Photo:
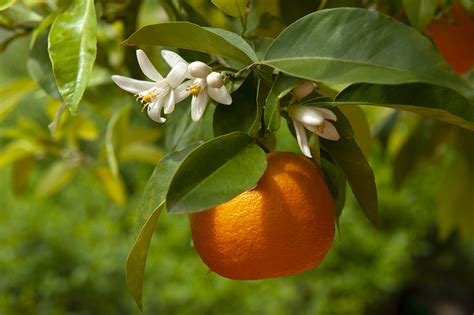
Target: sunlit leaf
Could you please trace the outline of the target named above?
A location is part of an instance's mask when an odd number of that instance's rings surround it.
[[[16,2],[16,0],[0,0],[0,11],[8,9],[8,8]]]
[[[258,181],[265,171],[267,163],[265,153],[249,136],[243,133],[237,132],[215,138],[204,143],[192,151],[183,161],[178,168],[171,183],[166,199],[167,208],[169,212],[177,213],[202,211],[222,203],[243,192],[256,186]]]
[[[1,148],[0,153],[0,168],[13,162],[20,159],[30,156],[39,155],[44,153],[43,147],[34,141],[30,141],[26,139],[19,139],[9,143]]]
[[[114,176],[111,171],[108,167],[100,167],[95,170],[97,177],[103,188],[106,193],[114,203],[120,206],[124,206],[127,200],[127,195],[124,183],[120,175]]]
[[[130,36],[124,43],[127,45],[155,45],[186,49],[204,52],[229,58],[248,64],[257,61],[255,53],[248,43],[236,34],[222,29],[205,28],[189,22],[169,22],[145,26]]]
[[[376,11],[354,8],[339,8],[315,12],[300,19],[284,30],[274,41],[267,51],[264,63],[288,74],[314,81],[321,81],[325,83],[340,84],[363,82],[382,84],[400,84],[414,82],[421,82],[448,87],[460,91],[470,89],[464,80],[455,74],[430,41],[415,30]]]
[[[225,13],[231,16],[236,17],[242,17],[246,15],[247,13],[247,6],[248,0],[212,0],[212,3]]]
[[[434,16],[439,2],[438,0],[403,0],[403,4],[407,15],[411,25],[418,30],[423,31],[430,21]]]
[[[96,17],[94,4],[94,0],[75,0],[68,10],[56,18],[53,23],[49,35],[49,45],[48,49],[57,86],[61,96],[67,105],[72,114],[76,113],[78,105],[87,86],[90,76],[96,55]]]
[[[42,176],[40,180],[37,184],[36,193],[40,196],[48,196],[56,193],[67,184],[70,182],[77,171],[77,168],[69,163],[68,161],[57,161],[49,167],[46,171]]]
[[[18,102],[35,88],[36,88],[36,84],[34,81],[27,79],[17,79],[19,80],[14,80],[0,87],[0,122],[18,103]]]
[[[370,127],[365,114],[363,110],[359,106],[353,105],[347,105],[338,107],[343,113],[349,122],[351,126],[354,133],[354,138],[360,148],[366,157],[369,155],[372,144],[372,139]]]

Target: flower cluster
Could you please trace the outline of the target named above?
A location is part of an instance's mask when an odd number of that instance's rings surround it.
[[[143,72],[152,82],[138,80],[118,75],[113,75],[112,80],[121,88],[135,95],[139,101],[140,100],[151,119],[159,123],[163,123],[167,120],[162,117],[162,113],[167,114],[173,112],[175,105],[189,96],[192,96],[191,107],[191,114],[193,121],[198,121],[203,115],[207,105],[209,97],[221,104],[230,105],[232,102],[232,98],[224,85],[224,81],[221,73],[213,72],[211,68],[203,62],[197,61],[189,63],[176,53],[166,50],[161,51],[162,56],[172,69],[165,78],[156,70],[146,55],[142,50],[137,50],[137,59],[140,67]]]
[[[305,129],[309,130],[312,133],[326,139],[336,141],[340,139],[340,135],[334,125],[327,120],[337,121],[337,117],[330,109],[322,108],[297,104],[293,104],[289,106],[288,114],[292,120],[296,135],[297,141],[302,152],[308,157],[312,157]],[[302,83],[293,90],[293,94],[296,99],[300,100],[310,94],[314,89],[316,83],[307,81]]]

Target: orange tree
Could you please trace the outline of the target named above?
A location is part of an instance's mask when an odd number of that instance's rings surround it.
[[[105,189],[116,202],[124,203],[120,167],[121,157],[157,163],[145,190],[141,207],[140,229],[127,261],[126,274],[130,290],[140,308],[145,264],[151,238],[161,212],[190,214],[196,248],[211,269],[232,278],[256,278],[279,276],[303,271],[318,264],[332,243],[334,228],[344,208],[346,191],[349,187],[369,220],[376,226],[378,204],[374,173],[366,159],[371,144],[367,121],[359,106],[387,107],[419,114],[451,126],[440,131],[456,128],[456,143],[460,142],[465,162],[458,170],[459,174],[469,174],[474,156],[471,145],[461,145],[474,131],[473,87],[468,73],[463,77],[455,72],[423,32],[429,23],[450,9],[450,1],[438,8],[438,1],[359,1],[338,4],[306,1],[296,8],[285,1],[214,0],[210,3],[161,0],[161,11],[167,15],[167,21],[135,29],[140,2],[88,1],[73,0],[30,7],[21,2],[1,1],[2,26],[9,31],[4,47],[18,37],[31,33],[30,75],[35,82],[18,82],[6,91],[36,89],[36,84],[57,102],[51,130],[57,131],[66,108],[73,117],[84,100],[99,106],[109,99],[111,81],[137,98],[144,116],[148,116],[158,129],[165,132],[164,157],[147,143],[157,139],[153,132],[140,129],[134,134],[146,140],[137,143],[129,140],[128,109],[114,115],[107,125],[105,154],[98,154],[80,142],[91,135],[90,123],[82,122],[88,132],[79,133],[74,124],[63,142],[46,143],[33,132],[31,137],[45,153],[37,155],[37,147],[11,141],[3,163],[17,162],[20,175],[28,163],[49,154],[61,163],[47,173],[54,180],[53,190],[66,181],[71,170],[86,164],[102,178]],[[418,163],[417,156],[431,155],[430,147],[440,144],[442,137],[416,138],[433,129],[420,123],[405,151],[415,148],[417,154],[400,154],[399,171],[405,175]],[[288,139],[298,144],[291,149],[302,156],[287,155],[289,165],[305,165],[297,170],[278,164],[272,167],[273,152],[288,150]],[[126,70],[113,64],[119,45],[109,34],[122,31],[125,61],[131,77],[120,75]],[[138,45],[152,52],[151,46],[158,46],[161,54],[159,72]],[[252,253],[245,262],[248,275],[227,273],[245,260],[245,253]],[[406,12],[411,27],[389,17],[402,9]],[[461,70],[451,57],[447,60],[461,73],[472,65],[463,62]],[[277,203],[263,201],[254,196],[260,191],[273,195],[266,198]],[[16,101],[14,97],[1,108],[3,113],[10,111]],[[136,61],[149,81],[141,80],[135,66]],[[468,0],[460,4],[469,12],[474,7]],[[463,21],[472,26],[472,17],[465,14]],[[382,130],[390,129],[394,119],[390,119]],[[469,38],[458,47],[471,47]],[[264,265],[258,277],[253,272]],[[468,188],[462,194],[473,197]],[[296,261],[284,261],[290,254]],[[15,140],[15,132],[6,134]],[[295,251],[295,243],[303,247]],[[351,4],[358,7],[337,7]],[[276,273],[274,265],[282,266]]]

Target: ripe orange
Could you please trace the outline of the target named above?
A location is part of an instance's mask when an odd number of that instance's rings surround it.
[[[335,232],[335,215],[332,197],[325,182],[313,164],[306,158],[290,153],[271,153],[267,155],[268,163],[267,169],[255,188],[239,195],[229,201],[208,210],[190,215],[190,223],[194,245],[199,255],[211,270],[227,278],[242,280],[262,279],[297,274],[315,267],[321,263],[332,244]]]
[[[425,32],[434,42],[443,56],[456,72],[462,74],[469,70],[474,64],[474,20],[464,8],[458,4],[454,4],[448,13],[444,14],[440,19],[432,21],[428,26]]]

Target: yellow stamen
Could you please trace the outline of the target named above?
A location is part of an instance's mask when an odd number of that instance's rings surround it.
[[[196,96],[200,93],[202,89],[201,86],[200,86],[196,84],[193,84],[187,88],[187,90],[192,96]]]
[[[144,108],[150,103],[154,101],[159,95],[158,91],[154,88],[149,89],[149,90],[139,93],[136,95],[138,100],[140,100],[141,103],[144,104]]]

